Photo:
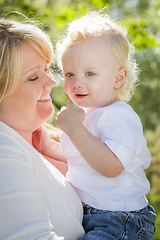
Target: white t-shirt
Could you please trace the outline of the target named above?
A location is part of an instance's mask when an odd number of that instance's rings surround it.
[[[45,159],[27,142],[16,132],[2,122],[0,122],[0,239],[7,240],[44,240],[53,239],[78,240],[85,234],[81,224],[83,215],[81,202],[74,190],[61,173],[51,164]]]
[[[104,210],[119,211],[132,211],[141,209],[147,205],[147,200],[144,195],[150,191],[150,185],[148,180],[145,175],[144,170],[145,168],[149,167],[151,159],[150,151],[148,149],[146,145],[146,141],[143,135],[143,130],[141,122],[138,116],[128,104],[122,101],[119,101],[109,106],[93,110],[87,113],[85,118],[84,125],[91,133],[105,143],[118,158],[124,166],[124,171],[116,177],[112,178],[106,177],[100,174],[92,168],[90,166],[79,153],[66,134],[62,133],[61,140],[62,149],[67,158],[69,170],[67,175],[68,179],[74,187],[79,196],[83,202],[93,207]]]

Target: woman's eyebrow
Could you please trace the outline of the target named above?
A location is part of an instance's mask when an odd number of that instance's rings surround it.
[[[30,72],[35,70],[40,69],[41,66],[39,65],[37,66],[33,66],[35,67],[30,68],[26,71],[24,72],[24,76],[25,75]]]

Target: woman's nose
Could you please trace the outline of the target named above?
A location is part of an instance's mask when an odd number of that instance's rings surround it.
[[[49,88],[48,87],[52,88],[56,85],[56,81],[54,79],[52,74],[50,73],[48,74],[46,74],[45,82],[44,86],[45,84],[45,87]]]

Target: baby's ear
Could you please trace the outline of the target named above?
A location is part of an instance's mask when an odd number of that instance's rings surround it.
[[[127,73],[126,69],[122,67],[123,68],[120,68],[116,77],[115,84],[114,85],[115,89],[117,89],[121,87],[124,83],[126,78]]]

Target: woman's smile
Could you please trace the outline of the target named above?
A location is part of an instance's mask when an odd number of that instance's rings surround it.
[[[52,101],[51,97],[49,96],[46,97],[38,100],[38,102],[46,102],[44,103]]]

